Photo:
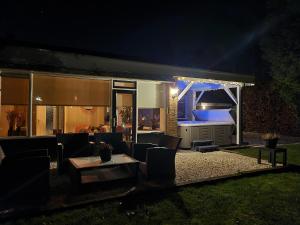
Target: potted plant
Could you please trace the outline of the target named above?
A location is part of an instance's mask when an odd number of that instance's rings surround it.
[[[269,132],[264,134],[263,133],[262,138],[265,142],[265,147],[268,148],[276,148],[279,137],[280,138],[279,134],[278,134],[275,132]]]
[[[15,135],[19,136],[20,135],[24,135],[22,134],[22,130],[21,128],[25,126],[25,120],[22,113],[18,113],[16,117],[16,129],[15,133],[16,131]]]
[[[112,150],[112,146],[103,142],[100,142],[99,149],[99,154],[102,162],[106,162],[111,160]]]
[[[16,111],[12,110],[10,111],[5,112],[7,113],[6,119],[7,118],[8,123],[9,127],[8,132],[8,136],[12,136],[14,132],[14,128],[15,124],[18,114]]]
[[[124,127],[126,124],[131,122],[131,114],[132,110],[131,107],[127,107],[125,106],[120,110],[120,114],[122,121],[122,126]]]

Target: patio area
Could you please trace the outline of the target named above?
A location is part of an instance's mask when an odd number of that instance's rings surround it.
[[[72,209],[75,207],[81,209],[87,209],[95,204],[89,205],[92,203],[102,202],[104,204],[113,204],[119,207],[124,208],[122,204],[139,198],[143,199],[149,196],[156,196],[155,193],[160,193],[164,195],[170,191],[163,191],[170,187],[181,186],[183,187],[177,190],[185,190],[186,184],[204,182],[203,185],[208,183],[204,181],[214,181],[229,176],[245,172],[251,172],[268,169],[267,170],[271,169],[271,165],[266,160],[262,160],[262,164],[257,164],[256,153],[256,148],[234,150],[239,153],[230,152],[225,150],[205,153],[196,152],[188,150],[179,150],[176,155],[176,177],[174,182],[145,181],[142,176],[139,175],[137,184],[129,183],[119,183],[115,185],[102,186],[102,185],[87,186],[81,193],[72,193],[72,185],[67,174],[61,175],[56,175],[56,169],[51,169],[51,183],[50,198],[46,204],[38,205],[31,204],[25,205],[19,205],[17,208],[12,206],[0,210],[0,219],[13,218],[18,215],[31,215],[47,214],[53,212],[55,216],[57,212],[69,212],[73,210],[61,211],[65,209]],[[296,158],[298,157],[298,145],[286,146],[289,150],[291,155]],[[214,186],[200,185],[208,189]],[[244,151],[248,152],[249,157],[244,155]],[[158,192],[151,190],[158,188]],[[262,158],[267,159],[267,154]],[[110,200],[111,203],[102,200]],[[281,168],[281,163],[277,165]]]
[[[204,180],[226,176],[234,175],[240,172],[252,171],[262,169],[271,168],[271,165],[263,159],[262,164],[257,164],[257,159],[225,151],[219,151],[204,153],[196,152],[188,150],[179,150],[176,156],[176,176],[175,181],[167,182],[146,180],[139,174],[137,182],[119,182],[106,185],[101,185],[97,184],[85,186],[80,193],[76,193],[72,192],[72,185],[67,174],[60,175],[56,174],[56,170],[52,168],[50,182],[51,186],[50,191],[50,197],[46,204],[38,205],[31,204],[25,205],[20,205],[16,208],[12,206],[7,206],[8,210],[0,212],[5,217],[9,214],[32,211],[41,211],[39,212],[64,208],[72,207],[104,200],[127,196],[132,194],[141,193],[145,193],[152,190],[168,188],[176,186],[181,186],[186,184],[200,182]]]
[[[263,161],[262,164],[258,164],[256,159],[249,157],[229,152],[223,151],[217,151],[205,153],[201,153],[192,151],[182,150],[177,153],[176,158],[176,185],[181,185],[187,183],[197,182],[205,179],[218,177],[223,176],[233,175],[238,173],[243,172],[262,169],[271,168],[271,163],[270,165],[267,161]]]

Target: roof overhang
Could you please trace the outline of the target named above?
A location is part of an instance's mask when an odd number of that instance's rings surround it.
[[[121,59],[110,58],[88,55],[73,53],[68,53],[43,49],[24,47],[5,46],[0,49],[0,67],[5,68],[27,69],[33,71],[41,71],[62,73],[83,74],[101,76],[105,76],[136,79],[168,81],[174,81],[174,78],[185,77],[191,79],[203,79],[217,81],[225,81],[247,83],[254,83],[254,76],[241,74],[223,72],[206,70],[195,68],[183,67],[133,61]]]

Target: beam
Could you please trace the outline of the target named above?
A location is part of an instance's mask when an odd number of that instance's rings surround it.
[[[196,109],[196,103],[195,105],[196,97],[196,91],[193,90],[192,93],[192,111]],[[195,121],[195,117],[194,117],[193,113],[191,113],[192,115],[192,121]]]
[[[238,102],[236,110],[236,144],[238,145],[242,144],[243,140],[242,133],[242,96],[241,91],[242,93],[242,88],[241,86],[237,86],[237,102]]]
[[[33,109],[33,80],[34,74],[32,73],[30,73],[29,78],[29,101],[28,118],[28,124],[29,124],[28,128],[28,132],[27,136],[31,137],[32,135],[32,131],[33,123],[32,125],[33,119],[32,115]]]
[[[235,103],[237,105],[238,105],[238,101],[233,94],[229,88],[225,85],[223,85],[223,88],[224,90],[228,95]],[[241,86],[236,86],[237,88]]]
[[[194,90],[192,93],[192,109],[195,110],[196,108],[196,103],[195,105],[196,99],[196,93]]]
[[[196,107],[200,99],[203,95],[205,91],[201,91],[201,92],[197,98],[196,100],[196,91],[193,91],[193,108],[192,106],[193,110],[196,110]],[[194,115],[192,115],[192,119],[194,122],[195,118]]]
[[[196,106],[200,100],[203,95],[205,91],[201,91],[201,92],[194,103],[194,107],[196,107]]]
[[[195,81],[190,81],[190,82],[183,90],[179,95],[178,97],[178,101],[180,101],[180,100],[189,90],[192,86],[194,82]]]

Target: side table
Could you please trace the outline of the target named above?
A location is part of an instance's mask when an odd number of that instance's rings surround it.
[[[283,153],[283,166],[286,166],[287,164],[287,149],[283,148],[259,148],[258,151],[258,159],[257,157],[258,164],[261,164],[261,158],[262,150],[268,150],[269,152],[269,162],[273,163],[272,164],[272,167],[276,167],[276,154],[279,153]]]

